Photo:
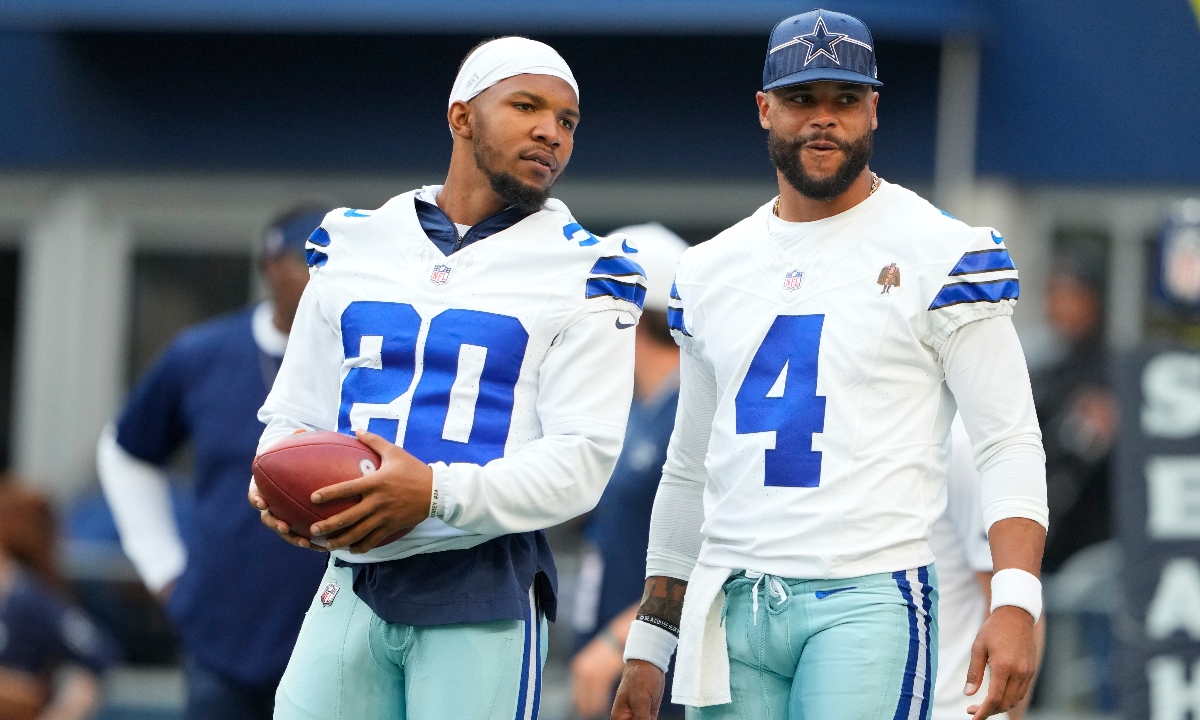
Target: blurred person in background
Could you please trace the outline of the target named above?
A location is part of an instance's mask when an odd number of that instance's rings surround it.
[[[1046,291],[1046,315],[1061,347],[1056,359],[1030,374],[1035,403],[1044,438],[1050,523],[1043,568],[1046,573],[1060,573],[1072,565],[1071,577],[1089,576],[1094,584],[1105,587],[1116,581],[1111,556],[1099,544],[1113,537],[1110,502],[1110,456],[1117,429],[1118,410],[1108,375],[1109,357],[1104,338],[1104,310],[1107,263],[1103,252],[1094,245],[1080,243],[1067,246],[1055,260]],[[1115,637],[1109,616],[1092,608],[1076,608],[1081,638],[1091,662],[1093,687],[1097,710],[1112,712],[1117,708]]]
[[[614,234],[626,235],[639,252],[633,256],[647,273],[648,285],[642,317],[637,327],[634,372],[634,394],[623,449],[612,476],[585,529],[586,547],[577,588],[575,623],[578,650],[572,662],[573,699],[577,714],[588,719],[608,714],[623,666],[624,644],[641,598],[644,585],[651,512],[675,418],[679,386],[679,349],[669,331],[667,312],[674,270],[688,244],[663,226],[654,223],[617,229]],[[682,717],[683,707],[665,704],[659,717]]]
[[[114,643],[79,610],[66,600],[65,586],[56,568],[56,528],[49,502],[40,494],[9,480],[0,482],[0,717],[4,720],[79,720],[92,716],[101,702],[101,676],[116,661],[118,652]]]
[[[1046,292],[1046,316],[1062,347],[1056,360],[1032,373],[1031,380],[1047,457],[1048,502],[1051,520],[1044,562],[1046,572],[1056,572],[1069,557],[1085,547],[1110,538],[1109,469],[1110,450],[1116,433],[1117,411],[1108,376],[1108,353],[1105,345],[1103,315],[1106,266],[1102,254],[1084,247],[1056,259]]]
[[[939,628],[938,661],[931,720],[961,720],[968,715],[967,708],[977,701],[963,693],[962,679],[967,677],[973,641],[990,612],[993,563],[981,509],[980,476],[976,466],[971,442],[961,418],[956,416],[951,429],[951,453],[946,482],[947,503],[946,510],[933,526],[929,543],[935,558],[939,582],[938,616]],[[1017,707],[992,717],[1022,720],[1032,697],[1032,687]],[[1043,614],[1035,626],[1034,639],[1039,665],[1044,647],[1046,621]]]
[[[264,234],[260,267],[270,298],[255,306],[184,330],[138,383],[114,427],[107,429],[98,446],[98,467],[101,483],[121,535],[122,545],[146,586],[163,602],[184,649],[188,691],[187,720],[258,720],[272,717],[275,688],[282,675],[311,597],[324,569],[324,558],[280,543],[244,500],[247,478],[263,426],[256,417],[278,371],[301,295],[309,279],[303,244],[329,208],[310,204],[296,207],[275,220]],[[175,526],[164,465],[189,440],[194,450],[195,507],[190,528]]]

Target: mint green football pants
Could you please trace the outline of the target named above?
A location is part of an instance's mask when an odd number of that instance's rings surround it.
[[[689,720],[929,720],[937,653],[937,597],[935,568],[929,566],[913,570],[834,580],[800,580],[739,574],[726,582],[725,626],[730,659],[732,703],[686,710]]]
[[[276,696],[274,720],[537,720],[542,671],[546,650],[546,622],[535,608],[536,621],[509,620],[436,626],[413,626],[384,622],[353,593],[351,569],[330,564],[308,612]]]

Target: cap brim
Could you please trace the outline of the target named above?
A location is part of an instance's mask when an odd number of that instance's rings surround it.
[[[862,73],[836,68],[811,68],[793,73],[779,78],[765,86],[762,90],[767,91],[790,86],[820,81],[830,81],[845,82],[869,85],[875,87],[881,87],[883,83]]]

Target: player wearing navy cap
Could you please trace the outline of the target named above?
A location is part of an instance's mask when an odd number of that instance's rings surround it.
[[[938,584],[928,535],[944,506],[950,423],[958,410],[969,433],[981,479],[981,509],[995,564],[990,615],[975,640],[965,691],[976,693],[986,664],[992,670],[988,695],[972,708],[976,720],[1011,707],[1024,695],[1034,670],[1033,627],[1041,608],[1039,569],[1047,520],[1044,454],[1022,351],[1010,319],[1019,286],[1013,261],[995,230],[972,228],[947,216],[911,192],[880,178],[868,169],[878,100],[874,42],[866,25],[850,16],[817,9],[779,22],[770,35],[758,107],[780,193],[747,219],[682,255],[668,315],[681,352],[679,409],[652,515],[644,599],[626,640],[626,665],[612,716],[616,720],[652,718],[661,702],[664,668],[678,645],[672,699],[696,718],[810,718],[927,720],[936,668]]]
[[[532,720],[538,716],[546,621],[556,618],[556,569],[544,531],[595,506],[619,455],[633,390],[634,330],[648,288],[634,248],[619,237],[595,238],[548,192],[571,158],[579,115],[579,88],[566,63],[551,47],[526,38],[508,37],[481,44],[466,57],[451,91],[446,115],[454,143],[445,182],[402,193],[375,210],[338,209],[328,214],[308,243],[312,270],[278,379],[259,416],[267,422],[261,448],[301,428],[356,434],[383,457],[378,471],[313,493],[313,502],[362,496],[355,506],[313,526],[311,533],[332,550],[333,560],[316,593],[277,695],[276,716],[282,720],[475,718]],[[297,545],[309,542],[288,534],[252,488],[251,497],[269,523]],[[403,527],[413,530],[393,543],[383,540]]]
[[[185,654],[188,687],[187,720],[255,720],[271,717],[275,688],[283,672],[312,591],[322,574],[322,559],[279,543],[244,500],[246,475],[264,425],[255,417],[278,372],[300,296],[308,280],[304,244],[329,207],[304,203],[276,218],[263,234],[260,265],[270,298],[250,308],[189,328],[177,337],[135,386],[118,420],[102,436],[98,452],[98,475],[121,536],[122,545],[146,586],[163,601]],[[176,527],[164,464],[189,441],[194,453],[193,485],[197,503],[189,527]]]

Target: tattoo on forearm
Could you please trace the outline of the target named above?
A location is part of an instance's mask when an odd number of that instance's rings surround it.
[[[647,579],[637,619],[663,628],[677,635],[682,613],[684,597],[688,581],[662,576],[654,576]]]

